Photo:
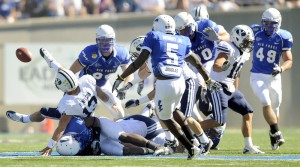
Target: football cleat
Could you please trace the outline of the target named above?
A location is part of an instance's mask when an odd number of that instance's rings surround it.
[[[12,120],[18,122],[20,122],[24,123],[23,120],[23,115],[25,114],[21,114],[14,112],[16,111],[7,111],[6,114],[7,117]]]
[[[209,138],[209,143],[201,143],[200,146],[201,151],[200,155],[206,155],[210,153],[210,150],[213,144],[212,140],[210,139]]]
[[[51,69],[51,62],[53,62],[54,58],[52,56],[45,48],[41,48],[40,50],[40,54],[45,60]]]
[[[154,156],[169,155],[173,153],[173,150],[170,148],[161,146],[161,147],[156,148],[153,154]]]
[[[201,149],[197,148],[199,147],[194,146],[191,148],[191,152],[188,152],[188,155],[187,160],[190,160],[194,159],[195,156],[200,155],[201,151]]]
[[[272,150],[278,150],[281,145],[284,144],[285,141],[281,132],[282,131],[277,131],[276,133],[272,134],[271,132],[269,133],[271,144]]]
[[[176,150],[177,146],[179,146],[179,143],[177,139],[175,138],[173,141],[166,139],[165,140],[164,146],[167,147],[171,148],[173,151],[174,153]]]
[[[258,147],[256,146],[248,147],[246,145],[243,151],[243,154],[264,154],[266,153],[258,149]]]

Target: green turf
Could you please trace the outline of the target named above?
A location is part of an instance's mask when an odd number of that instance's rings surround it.
[[[163,158],[163,157],[147,159],[133,158],[99,157],[90,157],[86,156],[80,157],[62,157],[58,156],[48,157],[41,157],[37,156],[35,157],[24,157],[0,158],[0,166],[70,166],[74,167],[81,166],[92,167],[99,166],[173,166],[227,166],[254,166],[275,167],[282,166],[286,167],[293,166],[300,166],[300,161],[262,160],[224,160],[198,159],[190,161],[180,158]],[[267,154],[258,156],[281,156],[295,155],[300,156],[300,144],[299,139],[300,133],[300,129],[283,129],[283,132],[286,142],[278,151],[272,151],[269,142],[268,130],[253,130],[253,140],[254,144],[260,146],[260,149],[266,152]],[[0,148],[0,153],[7,152],[27,152],[38,151],[42,149],[46,146],[47,142],[51,136],[46,134],[32,134],[28,135],[14,134],[0,134],[1,145]],[[249,156],[256,156],[258,155],[243,155],[242,150],[244,145],[242,136],[240,130],[227,129],[219,146],[221,150],[215,151],[214,150],[206,157],[213,156],[245,156],[246,158]],[[184,154],[177,154],[182,155],[187,156]]]

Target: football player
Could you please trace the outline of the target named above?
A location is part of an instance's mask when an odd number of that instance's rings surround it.
[[[221,83],[223,87],[218,91],[212,92],[208,90],[208,97],[212,104],[212,113],[213,111],[212,119],[207,119],[201,122],[201,125],[204,130],[224,125],[226,123],[227,111],[228,107],[234,111],[242,115],[242,133],[244,137],[244,141],[245,145],[243,152],[245,154],[263,154],[263,152],[253,145],[251,136],[252,134],[252,125],[253,109],[247,101],[242,93],[235,87],[234,82],[241,70],[245,62],[249,59],[253,46],[254,36],[251,28],[245,25],[236,25],[232,30],[230,34],[232,42],[221,41],[218,45],[215,52],[216,56],[210,75],[211,78]]]
[[[108,80],[111,74],[115,73],[120,66],[123,71],[128,67],[131,62],[130,56],[126,48],[122,46],[117,45],[116,42],[114,29],[108,25],[100,25],[96,31],[96,44],[89,45],[83,49],[79,55],[78,59],[74,61],[70,68],[75,74],[80,71],[80,76],[87,74],[92,75],[96,80],[97,86],[101,88],[105,92],[116,102],[117,110],[116,107],[112,108],[111,104],[103,102],[104,104],[109,110],[115,119],[119,119],[124,117],[124,111],[122,107],[121,102],[117,97],[119,97],[121,100],[125,98],[125,90],[121,91],[118,91],[118,94],[112,94],[111,89],[112,87]],[[129,75],[125,80],[125,85],[133,79],[133,75]]]
[[[279,108],[282,101],[281,76],[281,73],[288,70],[292,68],[292,54],[291,49],[293,45],[293,38],[291,33],[280,28],[282,19],[280,12],[274,8],[269,8],[263,12],[262,16],[261,25],[256,24],[251,26],[255,36],[252,65],[250,79],[251,86],[254,93],[257,97],[262,105],[263,116],[270,127],[270,131],[269,134],[271,142],[271,146],[273,150],[277,150],[285,141],[283,137],[282,133],[279,129],[278,125],[279,121]],[[281,57],[284,63],[280,64],[280,59]]]
[[[185,88],[184,79],[182,75],[182,67],[185,60],[196,66],[198,70],[205,79],[210,89],[214,89],[219,86],[215,81],[211,80],[202,66],[201,63],[194,53],[190,49],[190,43],[189,39],[183,36],[175,35],[175,22],[173,18],[168,15],[158,15],[153,22],[153,31],[148,32],[144,40],[141,54],[137,58],[123,73],[121,76],[120,74],[114,83],[112,91],[118,88],[125,78],[141,67],[149,57],[151,54],[151,61],[153,69],[153,73],[156,78],[155,91],[155,95],[154,99],[156,110],[158,117],[185,147],[188,151],[188,159],[192,159],[200,152],[199,148],[195,146],[190,142],[193,137],[190,129],[185,121],[184,115],[177,109],[182,95]]]
[[[103,155],[115,155],[119,156],[124,155],[141,155],[152,154],[156,156],[161,155],[171,154],[172,150],[163,146],[165,136],[159,123],[147,117],[140,115],[132,115],[125,118],[126,119],[121,119],[116,122],[103,117],[89,117],[84,119],[75,117],[72,120],[69,124],[63,136],[58,143],[56,149],[60,155]],[[102,129],[100,134],[91,133],[92,128]],[[96,141],[92,139],[96,137]]]
[[[212,144],[212,140],[209,140],[201,128],[200,124],[191,117],[192,114],[196,114],[199,115],[195,105],[194,106],[196,93],[199,86],[196,86],[197,78],[195,73],[184,63],[183,70],[183,75],[185,80],[186,88],[180,102],[180,109],[184,114],[189,125],[195,134],[195,139],[192,140],[196,139],[201,143],[197,144],[202,148],[204,148],[202,155],[209,153],[210,148]],[[154,99],[154,90],[144,96],[138,99],[132,99],[126,102],[125,107],[126,108],[134,107]],[[150,60],[147,60],[146,65],[142,65],[139,69],[139,74],[143,78],[147,77],[151,74],[152,68]],[[132,43],[134,46],[141,47],[145,37],[139,37],[134,39]],[[173,138],[173,135],[169,135],[169,131],[165,129],[166,135],[168,138],[170,145],[177,145],[180,143],[176,143],[177,140]],[[135,59],[141,51],[137,52],[137,48],[131,46],[130,49],[133,57]],[[191,112],[192,110],[196,110],[195,112]]]
[[[52,149],[55,145],[64,132],[67,126],[71,120],[73,115],[80,117],[86,117],[93,116],[97,105],[97,92],[105,95],[100,88],[96,86],[96,82],[95,78],[90,75],[84,75],[78,79],[72,71],[63,68],[52,56],[45,48],[40,48],[40,54],[44,59],[57,73],[55,81],[55,86],[60,90],[65,93],[59,102],[56,110],[50,111],[43,108],[39,111],[29,115],[25,115],[17,113],[13,111],[7,111],[6,114],[8,118],[14,121],[25,123],[32,122],[41,122],[46,118],[59,119],[58,127],[55,130],[47,146],[41,151],[41,155],[46,156],[51,155]],[[94,130],[99,132],[99,128]]]

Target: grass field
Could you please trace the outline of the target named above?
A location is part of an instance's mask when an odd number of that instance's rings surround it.
[[[293,166],[300,166],[300,143],[299,139],[300,133],[300,129],[283,129],[283,132],[286,142],[278,151],[272,151],[269,142],[268,130],[254,130],[253,139],[254,144],[260,146],[260,149],[267,153],[263,155],[243,155],[242,152],[244,144],[240,130],[227,129],[219,146],[220,150],[212,150],[210,155],[198,157],[190,162],[186,160],[186,154],[175,154],[171,156],[163,156],[159,157],[145,156],[120,157],[114,156],[88,156],[76,157],[54,156],[49,157],[33,156],[12,156],[12,153],[19,152],[36,152],[43,149],[51,135],[43,134],[0,134],[0,140],[1,144],[0,149],[0,166],[70,166],[74,167],[81,166],[89,167],[102,166],[173,166],[235,166],[270,166],[275,167],[282,166],[286,167]]]

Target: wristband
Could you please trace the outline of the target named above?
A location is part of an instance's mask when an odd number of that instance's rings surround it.
[[[149,99],[148,95],[145,96],[143,96],[143,97],[139,99],[139,104],[142,104],[147,102],[151,100]]]
[[[56,144],[57,142],[52,139],[50,139],[48,143],[47,147],[52,149]]]
[[[125,79],[120,76],[122,75],[118,75],[119,79],[121,79],[123,82],[124,80]]]
[[[211,79],[212,78],[208,78],[205,82],[207,84]]]

